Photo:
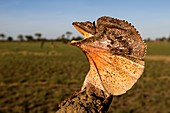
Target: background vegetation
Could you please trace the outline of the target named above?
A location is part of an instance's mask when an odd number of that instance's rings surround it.
[[[58,107],[57,106],[61,101],[81,88],[84,78],[87,73],[89,68],[89,64],[84,55],[78,48],[59,42],[44,42],[42,48],[42,41],[37,41],[35,42],[0,42],[0,113],[47,113],[45,112],[52,113],[56,111]],[[121,96],[115,96],[109,110],[109,113],[152,113],[170,113],[170,92],[169,88],[170,78],[170,43],[166,42],[148,42],[148,52],[145,60],[146,62],[146,66],[145,70],[143,74],[139,80],[130,91],[125,94]]]

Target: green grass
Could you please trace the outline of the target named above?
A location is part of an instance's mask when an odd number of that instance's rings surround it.
[[[50,42],[46,42],[43,48],[40,48],[40,42],[1,42],[0,45],[0,113],[43,113],[47,112],[51,113],[57,111],[57,104],[59,103],[77,90],[79,90],[82,85],[84,78],[87,73],[89,68],[89,64],[85,56],[78,48],[68,45],[60,43],[56,43],[55,48],[50,47]],[[109,113],[147,113],[166,113],[170,112],[169,105],[170,107],[170,97],[169,99],[170,92],[169,88],[170,78],[170,62],[162,60],[146,60],[146,65],[145,71],[139,80],[130,91],[125,94],[121,96],[115,96],[109,110]],[[170,55],[169,49],[170,49],[169,43],[147,43],[148,47],[148,55],[166,55]]]
[[[147,55],[170,55],[170,42],[158,42],[152,43],[154,42],[148,42],[147,45]]]

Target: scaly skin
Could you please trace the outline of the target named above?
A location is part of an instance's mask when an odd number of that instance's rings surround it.
[[[77,46],[84,52],[88,59],[90,63],[90,69],[85,79],[82,89],[83,90],[90,84],[94,85],[95,87],[104,91],[104,92],[107,96],[112,95],[120,95],[124,93],[132,87],[136,82],[139,78],[143,72],[144,68],[144,58],[146,51],[146,46],[138,32],[134,27],[134,26],[129,23],[126,21],[113,18],[104,16],[97,20],[97,25],[95,26],[90,22],[74,22],[73,24],[80,33],[84,34],[85,38],[85,39],[76,42],[72,42],[71,44]],[[86,36],[90,36],[91,37],[86,37]]]

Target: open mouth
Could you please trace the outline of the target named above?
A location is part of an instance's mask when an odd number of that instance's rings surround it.
[[[86,31],[84,31],[86,30],[81,27],[79,22],[73,22],[73,24],[72,24],[84,37],[84,39],[83,40],[87,38],[89,38],[93,36],[95,36],[90,33]],[[72,39],[71,44],[77,42],[81,41],[82,40],[75,41],[77,40],[73,40]]]
[[[93,35],[87,32],[81,28],[81,27],[74,24],[72,25],[85,37],[83,38],[88,38],[93,36]]]

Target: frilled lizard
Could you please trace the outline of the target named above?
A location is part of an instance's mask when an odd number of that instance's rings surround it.
[[[88,21],[86,22],[73,22],[73,26],[82,34],[84,35],[84,39],[79,41],[72,41],[71,44],[76,46],[80,48],[85,54],[87,57],[90,63],[90,69],[86,77],[83,85],[81,89],[82,90],[83,90],[88,87],[88,83],[93,85],[97,88],[102,90],[107,96],[112,95],[120,95],[124,93],[132,87],[136,82],[139,78],[143,72],[144,68],[144,58],[146,51],[146,46],[138,32],[134,27],[134,26],[129,23],[126,21],[113,18],[105,16],[102,17],[101,17],[97,20],[97,24],[96,26],[94,22],[92,23]]]
[[[144,68],[144,58],[146,51],[146,46],[138,32],[131,24],[126,21],[104,16],[97,20],[97,25],[95,25],[95,22],[92,23],[88,21],[86,22],[73,22],[73,26],[82,34],[84,35],[84,39],[79,41],[72,41],[71,44],[76,46],[80,48],[85,54],[89,61],[90,65],[90,69],[85,79],[82,87],[80,92],[74,94],[69,98],[64,101],[60,106],[60,110],[56,113],[69,112],[89,112],[98,113],[98,112],[102,113],[107,111],[110,104],[114,95],[120,95],[124,93],[132,87],[136,82],[139,78],[143,72]]]

